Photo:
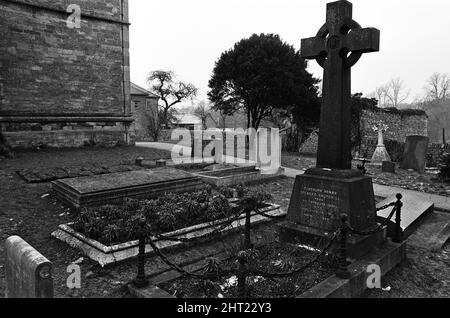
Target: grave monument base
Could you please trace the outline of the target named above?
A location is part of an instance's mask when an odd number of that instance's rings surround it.
[[[285,222],[279,225],[279,238],[281,242],[304,245],[310,246],[321,250],[328,245],[334,234],[321,230],[289,222]],[[384,244],[387,240],[387,226],[383,230],[369,236],[349,235],[347,242],[347,254],[350,259],[359,259],[368,254],[376,248]],[[339,245],[339,241],[336,241],[333,245],[330,251],[332,254],[337,253]]]
[[[309,170],[303,175],[297,176],[289,207],[287,221],[279,227],[280,241],[308,245],[322,249],[341,225],[340,216],[344,213],[348,215],[349,223],[353,228],[359,231],[368,231],[378,227],[373,186],[371,177],[362,175],[360,171],[354,170],[335,170],[315,168]],[[365,237],[349,236],[349,256],[353,258],[359,258],[370,252],[373,248],[383,243],[386,237],[386,231]]]

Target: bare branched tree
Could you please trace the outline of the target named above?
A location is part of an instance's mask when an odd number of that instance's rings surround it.
[[[163,71],[159,70],[151,72],[148,78],[148,81],[151,87],[150,89],[152,93],[158,95],[163,103],[161,110],[162,110],[162,114],[160,117],[160,124],[168,126],[169,112],[175,105],[180,103],[184,100],[194,98],[197,94],[198,89],[192,84],[179,81],[176,81],[174,71]]]
[[[373,95],[378,101],[379,108],[380,107],[386,107],[387,103],[387,94],[386,96],[387,87],[388,86],[385,85],[377,87]]]
[[[441,73],[434,73],[428,80],[427,85],[425,88],[427,96],[426,96],[429,100],[433,101],[440,100],[444,100],[450,97],[450,75]]]
[[[194,115],[195,115],[201,119],[202,123],[202,127],[205,131],[207,128],[207,119],[209,115],[210,117],[211,112],[211,108],[209,104],[208,106],[208,103],[204,101],[200,101],[196,108],[194,110]]]
[[[385,87],[385,93],[387,104],[390,107],[398,108],[397,107],[408,99],[410,92],[406,90],[406,89],[403,82],[400,78],[393,78]]]

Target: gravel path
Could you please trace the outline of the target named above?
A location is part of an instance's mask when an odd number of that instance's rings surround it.
[[[367,165],[368,175],[372,177],[375,184],[390,186],[416,191],[429,193],[444,196],[450,196],[450,184],[446,184],[439,181],[436,174],[430,173],[420,174],[414,171],[408,171],[397,168],[395,174],[391,173],[385,173],[381,171],[381,167],[378,167]],[[286,167],[301,170],[307,170],[308,168],[315,167],[316,159],[312,157],[299,156],[298,154],[283,154],[282,159],[282,165]],[[355,161],[353,164],[354,168],[361,162]]]

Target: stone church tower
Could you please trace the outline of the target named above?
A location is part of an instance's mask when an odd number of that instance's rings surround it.
[[[53,147],[76,147],[88,144],[113,145],[132,142],[130,127],[132,122],[130,96],[129,43],[128,0],[0,0],[0,126],[2,134],[13,148],[27,148],[45,145]]]

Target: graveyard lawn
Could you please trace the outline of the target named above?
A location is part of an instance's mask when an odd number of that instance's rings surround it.
[[[366,165],[368,175],[372,177],[375,184],[384,185],[433,194],[444,196],[450,196],[450,183],[444,183],[440,181],[435,173],[427,172],[423,174],[413,171],[403,170],[397,167],[396,169],[396,173],[386,173],[381,171],[381,167]],[[291,153],[289,154],[285,153],[282,157],[282,166],[299,170],[306,170],[315,167],[316,162],[315,158]],[[362,163],[358,161],[353,161],[353,168],[355,168]]]
[[[133,165],[136,158],[140,156],[152,160],[169,157],[170,153],[151,149],[132,147],[120,147],[108,149],[99,148],[65,149],[59,150],[45,149],[38,151],[25,151],[17,152],[14,159],[0,159],[0,282],[0,298],[4,296],[4,280],[5,274],[4,261],[4,242],[7,237],[14,235],[19,235],[54,264],[55,294],[56,298],[69,296],[66,285],[67,275],[67,266],[78,260],[82,271],[82,288],[75,296],[80,297],[126,297],[128,293],[125,287],[128,282],[135,278],[135,260],[128,261],[113,267],[102,268],[95,262],[88,259],[79,250],[71,248],[66,244],[51,237],[51,233],[57,229],[59,225],[73,222],[75,217],[71,215],[69,210],[50,196],[51,182],[33,183],[26,183],[16,172],[22,169],[48,169],[56,167],[67,167],[80,168],[90,166],[102,166],[109,167],[124,164],[139,168]],[[272,202],[280,205],[283,210],[287,211],[294,180],[285,178],[258,186],[272,194],[273,198]],[[176,262],[181,261],[185,257],[195,258],[217,252],[223,244],[217,245],[213,244],[184,252],[180,255],[175,254],[171,255]],[[147,273],[160,270],[166,267],[158,258],[152,258],[147,261],[146,269]],[[276,236],[276,230],[272,229],[273,223],[261,226],[273,234],[258,234],[259,230],[254,232],[256,237],[268,238],[273,241]]]
[[[334,274],[336,268],[329,259],[323,257],[318,261],[310,266],[302,272],[286,278],[273,279],[254,276],[247,277],[248,290],[247,297],[252,298],[293,297],[299,296],[306,291]],[[256,248],[250,258],[252,263],[252,267],[258,270],[270,273],[275,273],[288,272],[303,265],[308,263],[316,257],[318,253],[304,249],[295,245],[275,242]],[[237,298],[237,276],[229,276],[219,279],[213,279],[205,281],[193,278],[181,278],[160,284],[159,287],[178,298]],[[228,269],[237,269],[237,263],[235,257],[221,262],[221,268]]]

